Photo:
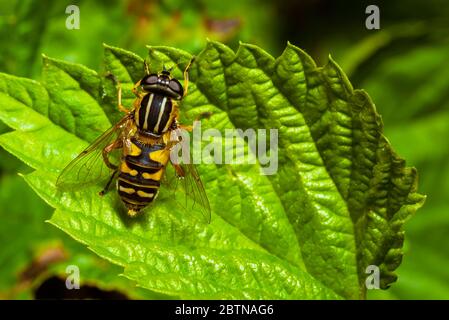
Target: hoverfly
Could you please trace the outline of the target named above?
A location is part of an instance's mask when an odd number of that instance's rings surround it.
[[[115,179],[118,193],[127,210],[129,216],[134,217],[157,198],[161,182],[167,186],[173,185],[165,173],[168,162],[172,163],[176,174],[172,177],[184,180],[180,185],[184,187],[185,197],[193,199],[193,205],[202,212],[205,218],[210,222],[210,206],[199,175],[193,164],[176,164],[170,161],[170,149],[179,142],[170,140],[171,134],[174,130],[185,129],[189,130],[189,127],[180,125],[178,121],[179,110],[178,103],[186,96],[188,89],[188,70],[193,62],[193,58],[184,71],[184,87],[178,80],[171,76],[171,72],[165,69],[158,73],[150,73],[145,62],[146,75],[135,84],[132,91],[136,96],[131,110],[127,110],[121,103],[121,85],[118,85],[118,109],[126,114],[122,119],[99,137],[64,168],[57,180],[56,184],[59,189],[71,189],[102,181],[106,182],[106,186],[99,194],[104,195]],[[114,151],[119,151],[118,165],[113,163],[110,158]]]

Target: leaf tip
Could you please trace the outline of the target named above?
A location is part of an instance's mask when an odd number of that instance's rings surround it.
[[[215,48],[220,45],[220,43],[216,41],[209,38],[206,38],[206,48]]]
[[[47,65],[50,58],[44,53],[41,54],[41,55],[44,66]]]
[[[298,57],[303,65],[308,67],[309,69],[313,69],[317,68],[317,66],[315,62],[309,54],[308,53],[297,46],[293,44],[289,41],[287,41],[287,45],[281,56],[288,56],[292,53]]]
[[[102,44],[103,49],[106,50],[112,50],[114,47],[111,45],[104,42]]]

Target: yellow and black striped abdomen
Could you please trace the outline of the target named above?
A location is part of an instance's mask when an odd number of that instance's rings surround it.
[[[133,138],[131,142],[130,152],[122,159],[117,185],[119,195],[123,202],[127,206],[129,215],[134,215],[153,201],[156,197],[158,193],[161,178],[164,173],[166,165],[169,159],[169,150],[166,150],[164,144],[146,145]]]

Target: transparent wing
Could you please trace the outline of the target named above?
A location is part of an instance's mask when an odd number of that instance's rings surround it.
[[[199,209],[202,213],[207,222],[210,223],[211,217],[211,211],[209,202],[202,182],[195,165],[191,164],[181,165],[185,173],[185,177],[182,180],[186,194],[191,197],[194,201],[193,206]]]
[[[59,176],[56,183],[57,188],[64,190],[69,190],[88,185],[100,183],[106,181],[111,175],[111,169],[106,166],[103,159],[102,152],[105,147],[123,136],[124,130],[128,127],[127,124],[130,119],[129,114],[123,118],[115,125],[110,128],[99,137],[88,147],[83,151],[65,167]]]
[[[166,172],[162,181],[163,186],[172,191],[172,195],[183,208],[187,210],[196,210],[201,213],[207,223],[210,223],[211,219],[211,209],[204,187],[199,174],[194,164],[179,164],[184,173],[184,177],[178,176],[173,168],[167,168]]]

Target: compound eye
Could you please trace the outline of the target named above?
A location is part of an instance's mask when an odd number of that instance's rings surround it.
[[[144,77],[141,82],[141,85],[152,85],[157,84],[158,80],[158,76],[155,74],[151,74]]]
[[[169,88],[176,93],[180,94],[181,96],[183,93],[183,89],[181,85],[176,79],[171,79],[169,83]]]

